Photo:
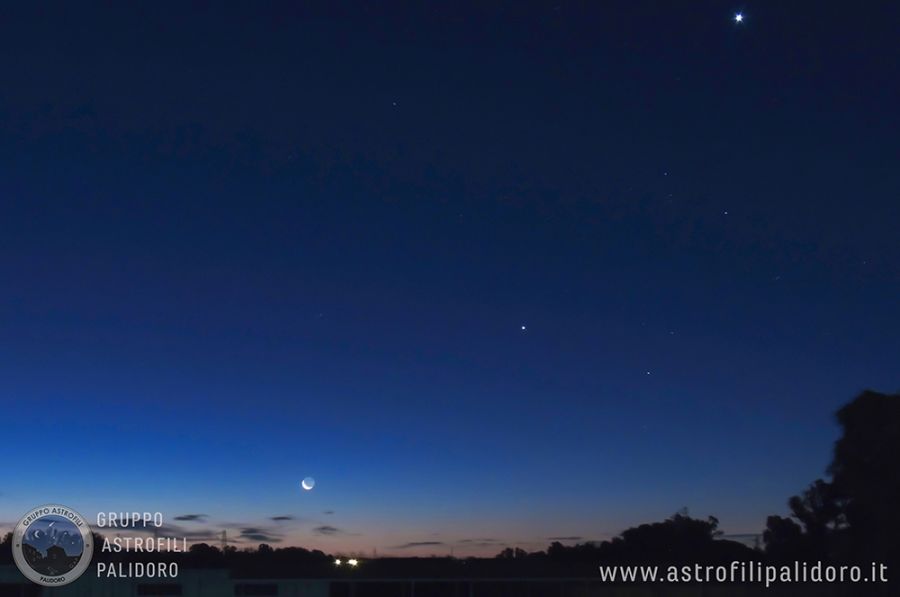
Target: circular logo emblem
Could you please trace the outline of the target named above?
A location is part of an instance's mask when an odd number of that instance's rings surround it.
[[[93,550],[93,540],[91,531],[87,522],[80,514],[64,506],[53,504],[34,508],[19,521],[13,532],[13,554],[16,565],[27,578],[38,584],[46,586],[61,586],[72,582],[81,576],[90,564]]]

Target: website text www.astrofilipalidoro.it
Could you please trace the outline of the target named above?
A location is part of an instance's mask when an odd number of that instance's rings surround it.
[[[873,561],[870,567],[855,565],[831,565],[820,562],[796,562],[786,565],[769,565],[758,562],[734,561],[727,565],[624,565],[599,567],[600,579],[605,582],[616,583],[667,583],[676,584],[699,583],[735,583],[764,584],[767,588],[776,584],[806,583],[888,583],[887,565]]]

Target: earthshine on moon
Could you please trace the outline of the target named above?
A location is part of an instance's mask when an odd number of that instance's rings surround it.
[[[301,482],[301,486],[304,490],[309,491],[313,489],[315,485],[315,480],[311,477],[305,477]]]

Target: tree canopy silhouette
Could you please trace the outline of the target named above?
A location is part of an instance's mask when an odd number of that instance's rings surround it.
[[[727,562],[736,559],[750,560],[759,557],[754,551],[741,543],[721,539],[722,532],[718,529],[719,520],[712,516],[705,519],[692,518],[685,512],[679,512],[665,521],[641,525],[628,529],[611,541],[601,544],[598,554],[602,562],[634,562],[674,564],[681,563],[696,563],[707,564]]]
[[[835,445],[833,459],[827,471],[832,477],[831,482],[819,479],[800,495],[791,497],[788,503],[792,517],[769,516],[764,537],[767,553],[775,559],[819,559],[864,561],[869,560],[900,561],[896,539],[900,533],[900,423],[900,394],[889,395],[866,390],[838,411],[836,417],[843,433]]]

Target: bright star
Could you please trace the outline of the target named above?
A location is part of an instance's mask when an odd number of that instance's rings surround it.
[[[736,13],[734,17],[734,21],[737,23],[742,23],[744,18],[743,14],[741,13]]]
[[[522,325],[521,328],[522,331],[526,331],[526,329],[527,329],[525,325]]]

